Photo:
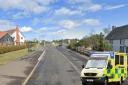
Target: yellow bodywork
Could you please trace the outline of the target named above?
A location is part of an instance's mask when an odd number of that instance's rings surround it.
[[[109,58],[109,60],[110,60],[113,67],[111,68],[113,69],[109,69],[105,68],[104,70],[104,74],[103,72],[104,76],[108,77],[109,81],[108,79],[108,82],[117,82],[123,80],[125,80],[127,77],[127,57],[126,53],[122,53],[116,52],[114,54],[114,58]],[[116,60],[116,56],[115,55],[119,56],[119,64],[114,64],[116,63],[115,58]],[[123,64],[122,65],[120,60],[123,56],[123,60],[122,58],[123,62],[122,60]]]

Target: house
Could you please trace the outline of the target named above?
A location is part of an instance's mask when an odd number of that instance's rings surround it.
[[[21,32],[20,31],[18,25],[16,28],[11,30],[5,31],[6,32],[14,39],[14,44],[16,45],[20,45],[24,44],[25,40],[25,38]]]
[[[124,26],[117,27],[113,26],[112,29],[112,30],[106,37],[107,41],[108,39],[112,45],[114,51],[119,51],[128,53],[128,25],[124,25]]]
[[[0,32],[0,45],[11,45],[15,42],[12,41],[14,41],[12,37],[6,32]]]

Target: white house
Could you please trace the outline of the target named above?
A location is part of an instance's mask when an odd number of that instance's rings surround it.
[[[24,44],[25,40],[25,38],[21,32],[20,31],[18,27],[18,26],[14,29],[6,31],[14,40],[14,44],[17,45],[19,45]]]
[[[117,27],[113,27],[111,32],[107,35],[106,39],[109,40],[112,45],[114,51],[119,51],[128,53],[128,25],[124,25],[124,26]]]

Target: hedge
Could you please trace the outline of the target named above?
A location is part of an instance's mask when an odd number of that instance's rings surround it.
[[[0,49],[0,54],[6,53],[19,50],[27,48],[27,46],[25,45],[19,45],[21,46],[15,45],[17,46],[1,46]]]

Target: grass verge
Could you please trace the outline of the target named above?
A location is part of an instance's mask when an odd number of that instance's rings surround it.
[[[21,50],[15,51],[6,53],[4,54],[0,54],[0,64],[5,64],[18,58],[19,58],[23,57],[28,54],[28,50],[27,49],[23,49]]]

